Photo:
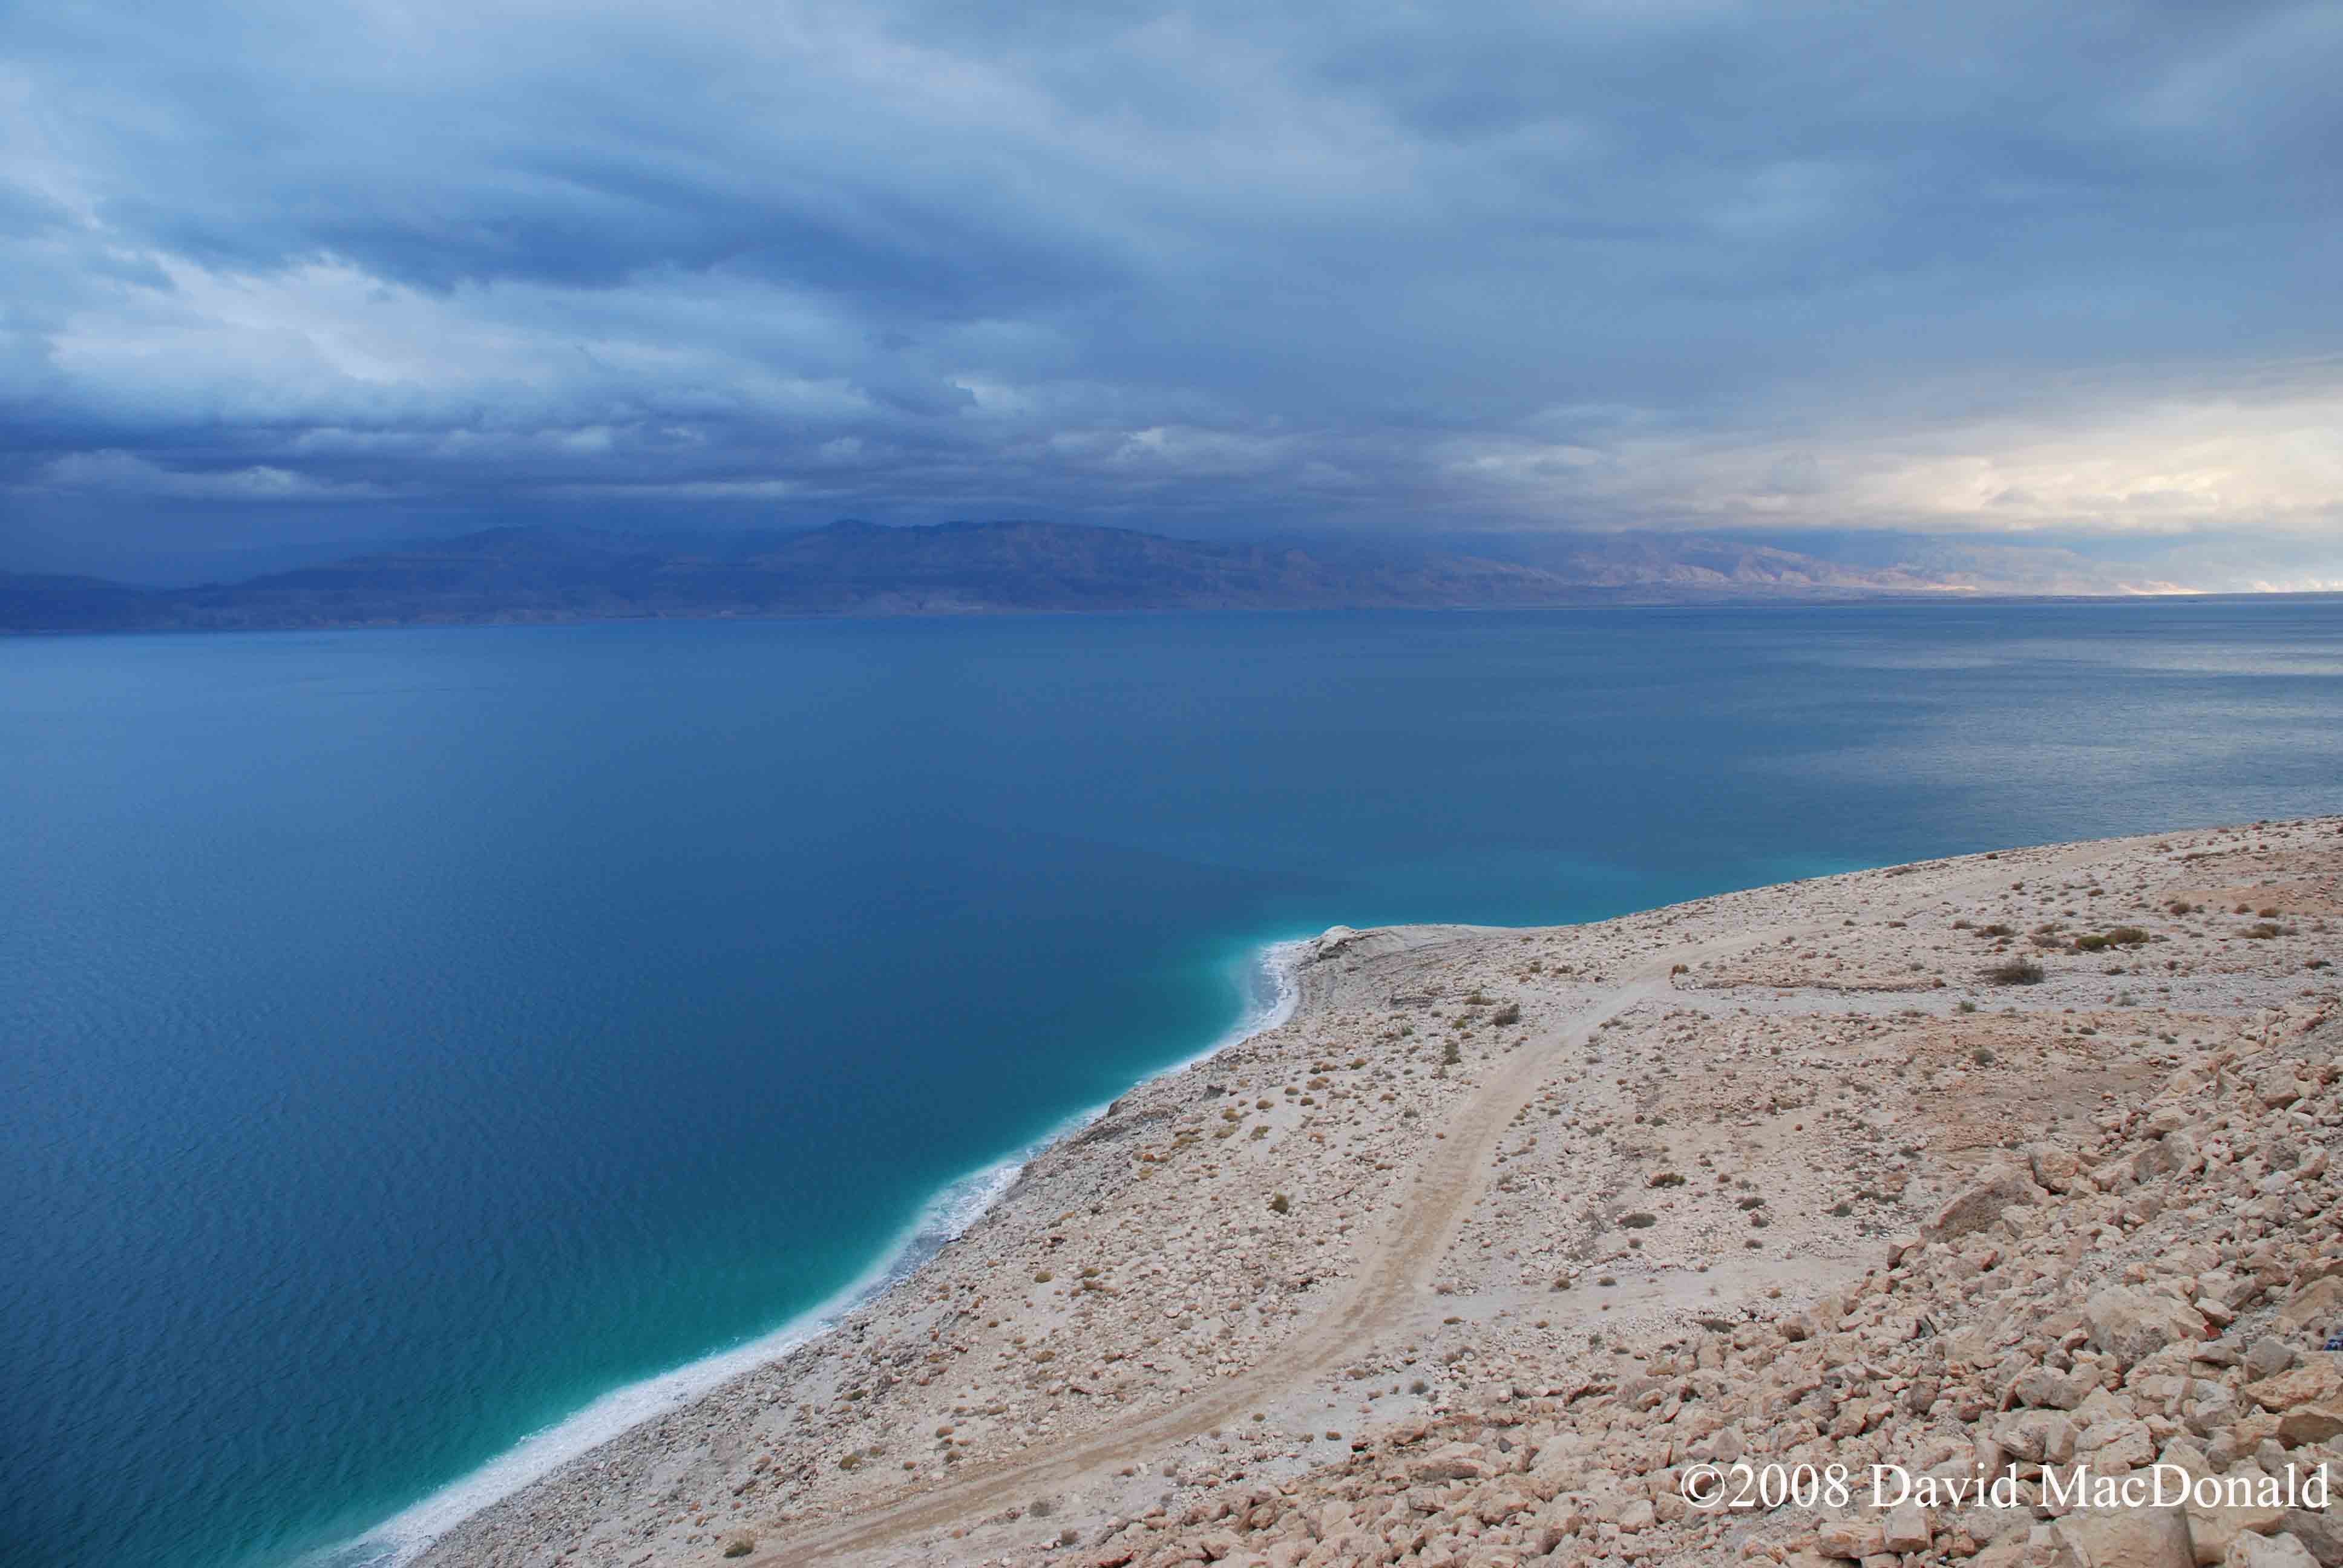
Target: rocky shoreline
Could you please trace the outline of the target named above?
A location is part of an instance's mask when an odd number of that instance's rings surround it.
[[[2343,1217],[2329,1150],[2343,1121],[2343,1004],[2333,969],[2343,821],[2332,818],[1977,855],[1755,890],[1586,926],[1523,932],[1433,927],[1327,934],[1303,966],[1290,1021],[1126,1095],[1103,1120],[1034,1160],[1012,1196],[910,1278],[822,1340],[607,1444],[449,1532],[422,1561],[506,1565],[840,1562],[1028,1564],[1676,1563],[2343,1563],[2343,1541],[2299,1483],[2328,1461],[2343,1483],[2343,1390],[2323,1337],[2343,1328]],[[1707,1509],[1685,1494],[1697,1466],[1885,1472],[1908,1483],[1896,1507],[1815,1498]],[[2186,1473],[2298,1504],[2070,1506],[2062,1480],[2078,1462],[2102,1477]],[[1946,1503],[1958,1477],[2008,1476],[2015,1493]]]

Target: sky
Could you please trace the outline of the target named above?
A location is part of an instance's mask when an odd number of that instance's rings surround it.
[[[2183,587],[2343,588],[2343,7],[2324,4],[1739,5],[1688,0],[1199,5],[639,0],[58,2],[0,12],[0,567],[124,572],[518,521],[682,528],[1036,517],[1199,535],[1641,529],[1895,542],[2120,561]]]

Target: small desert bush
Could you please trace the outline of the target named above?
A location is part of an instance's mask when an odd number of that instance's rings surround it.
[[[1274,1213],[1284,1214],[1290,1211],[1291,1203],[1288,1195],[1280,1192],[1273,1195],[1270,1201],[1270,1207]]]
[[[2041,983],[2046,975],[2041,963],[2020,956],[1985,970],[1985,978],[1992,983],[1999,985],[2029,985]]]

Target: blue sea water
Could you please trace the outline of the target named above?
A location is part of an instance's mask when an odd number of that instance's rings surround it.
[[[2343,602],[2270,600],[2115,604],[672,624],[0,641],[0,1563],[266,1568],[365,1541],[363,1554],[410,1541],[564,1445],[573,1447],[851,1291],[1032,1141],[1225,1034],[1260,1004],[1260,945],[1337,923],[1571,921],[1734,887],[1988,847],[2343,809]]]

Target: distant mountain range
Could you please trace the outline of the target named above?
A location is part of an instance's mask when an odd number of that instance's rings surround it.
[[[177,588],[142,588],[93,578],[0,573],[0,631],[247,629],[668,618],[1271,609],[1371,607],[1454,608],[1946,593],[1966,586],[1900,568],[1851,568],[1773,548],[1644,536],[1549,538],[1507,554],[1389,550],[1343,544],[1293,548],[1184,539],[1093,526],[1010,521],[900,528],[850,521],[804,532],[648,537],[567,528],[502,528],[222,584]]]

